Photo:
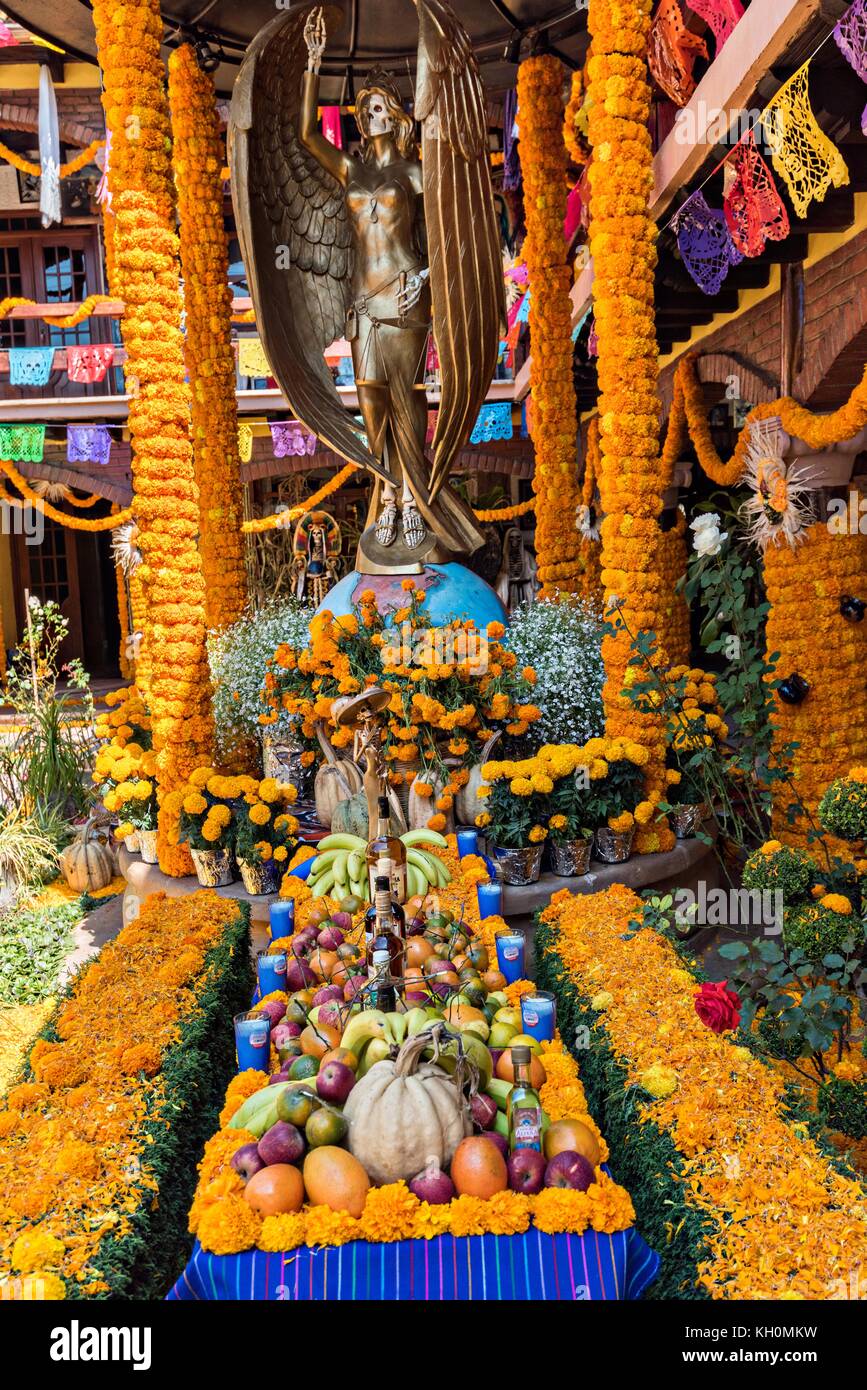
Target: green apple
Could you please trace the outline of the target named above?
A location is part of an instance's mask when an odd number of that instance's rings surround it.
[[[493,1049],[502,1050],[508,1047],[517,1033],[517,1028],[509,1023],[495,1020],[488,1038],[488,1046]]]
[[[517,1033],[510,1039],[509,1047],[520,1046],[528,1046],[535,1055],[542,1055],[542,1047],[540,1042],[528,1034]]]
[[[497,1009],[494,1016],[495,1022],[507,1024],[513,1028],[515,1032],[519,1032],[522,1025],[522,1021],[520,1008],[515,1006],[507,1006]]]

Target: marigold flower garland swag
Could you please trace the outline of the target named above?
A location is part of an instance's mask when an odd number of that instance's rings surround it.
[[[225,1021],[247,1004],[252,986],[247,905],[226,901],[211,891],[179,898],[151,895],[142,911],[77,979],[69,997],[30,1054],[29,1075],[0,1101],[0,1298],[129,1297],[146,1297],[161,1297],[188,1253],[177,1220],[192,1193],[192,1158],[211,1128],[235,1057]]]
[[[554,55],[541,55],[522,62],[518,74],[518,98],[521,115],[521,153],[527,233],[523,249],[533,290],[530,314],[533,438],[536,459],[533,483],[536,500],[536,556],[542,597],[579,590],[581,570],[576,512],[581,499],[576,466],[577,411],[572,364],[570,276],[563,233],[567,196],[568,155],[563,139],[563,68]]]
[[[420,1202],[402,1181],[370,1190],[361,1218],[323,1206],[306,1206],[300,1212],[261,1218],[243,1198],[243,1181],[230,1166],[231,1155],[244,1143],[256,1141],[249,1132],[227,1127],[244,1100],[268,1082],[264,1072],[246,1071],[235,1077],[228,1087],[219,1130],[205,1146],[198,1186],[190,1215],[190,1228],[205,1249],[214,1254],[234,1254],[254,1247],[275,1253],[301,1246],[339,1246],[356,1239],[383,1243],[450,1233],[455,1236],[519,1234],[532,1224],[547,1233],[595,1231],[611,1234],[631,1226],[635,1214],[628,1193],[601,1171],[586,1193],[549,1188],[533,1198],[505,1190],[486,1200],[465,1195],[439,1207]],[[606,1144],[589,1112],[576,1065],[559,1038],[543,1045],[543,1062],[548,1078],[540,1093],[543,1107],[552,1120],[571,1115],[590,1127],[599,1139],[603,1163],[609,1158]],[[444,907],[459,913],[493,953],[495,931],[505,929],[504,919],[495,916],[480,920],[476,904],[475,883],[489,875],[483,861],[474,855],[459,860],[454,836],[449,837],[449,850],[441,852],[453,875],[452,885],[440,895]],[[311,896],[306,884],[287,873],[282,894],[296,899],[296,915]],[[512,1002],[534,987],[529,981],[520,981],[505,990]]]
[[[162,796],[178,786],[195,767],[209,761],[213,740],[208,661],[205,642],[205,591],[198,545],[199,505],[189,433],[190,392],[185,380],[177,238],[174,228],[174,196],[170,160],[171,131],[160,48],[163,28],[158,0],[96,0],[93,8],[99,62],[104,78],[103,104],[112,145],[110,183],[113,195],[115,292],[126,304],[121,326],[127,353],[127,375],[139,384],[129,403],[135,518],[142,558],[139,574],[147,602],[143,644],[147,650],[149,695]],[[168,844],[162,814],[158,844],[161,869],[177,877],[192,871],[188,850]]]
[[[609,610],[617,607],[623,624],[616,635],[604,638],[606,728],[609,735],[635,738],[649,748],[646,795],[653,800],[664,796],[665,739],[663,721],[654,714],[638,715],[623,692],[629,677],[630,635],[652,630],[660,638],[664,625],[665,580],[658,568],[661,498],[667,479],[661,468],[658,447],[657,352],[654,322],[655,227],[647,207],[653,179],[651,142],[648,127],[650,92],[646,63],[651,0],[630,0],[624,4],[595,0],[588,14],[592,44],[587,69],[589,81],[589,138],[594,154],[588,170],[591,187],[590,248],[594,266],[594,307],[598,346],[600,468],[598,481],[602,510],[602,578]],[[675,842],[667,825],[652,823],[640,830],[635,843],[639,852],[667,849]]]
[[[169,93],[174,141],[173,160],[178,198],[182,268],[184,272],[186,320],[185,352],[192,395],[192,439],[200,518],[199,546],[204,580],[205,616],[208,629],[220,629],[239,619],[246,603],[246,575],[241,527],[243,516],[234,361],[231,339],[232,290],[228,279],[228,249],[223,217],[220,136],[213,79],[200,68],[190,44],[182,44],[169,58]]]
[[[543,946],[542,985],[556,988],[562,1012],[574,1023],[591,1023],[597,1035],[588,1054],[599,1084],[624,1135],[616,1154],[630,1164],[633,1189],[639,1194],[638,1170],[646,1169],[645,1190],[651,1193],[642,1220],[658,1227],[657,1249],[668,1243],[656,1296],[684,1297],[688,1280],[713,1298],[821,1299],[849,1297],[849,1273],[867,1260],[867,1203],[862,1185],[842,1175],[808,1136],[806,1126],[786,1120],[786,1081],[745,1047],[735,1045],[701,1021],[696,1008],[703,994],[669,942],[649,928],[637,931],[628,923],[640,915],[641,900],[621,884],[600,893],[582,897],[559,891],[541,915],[536,947]],[[626,1104],[624,1088],[635,1088],[638,1104]]]

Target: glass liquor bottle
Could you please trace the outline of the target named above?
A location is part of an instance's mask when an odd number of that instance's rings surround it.
[[[405,948],[406,935],[405,916],[404,910],[394,898],[391,874],[391,861],[387,858],[382,858],[377,862],[372,883],[372,901],[365,914],[365,945],[368,946],[374,935],[376,923],[376,882],[378,878],[384,877],[388,880],[391,903],[391,911],[395,930]]]
[[[406,900],[406,849],[400,838],[391,834],[389,805],[386,795],[381,795],[378,799],[378,816],[375,834],[368,843],[367,860],[371,901],[374,899],[374,884],[381,860],[386,859],[390,861],[391,894],[397,904],[403,904]]]
[[[539,1095],[530,1082],[531,1048],[524,1046],[510,1048],[514,1072],[514,1083],[508,1098],[507,1115],[509,1134],[509,1150],[530,1149],[541,1151],[542,1143],[542,1108]]]
[[[367,1007],[387,1012],[396,1009],[398,984],[402,981],[404,973],[404,947],[402,939],[395,930],[389,877],[384,874],[376,877],[375,910],[375,921],[373,935],[367,949],[367,963],[369,988],[367,994]]]

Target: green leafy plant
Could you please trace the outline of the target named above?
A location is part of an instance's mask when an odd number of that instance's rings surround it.
[[[490,821],[487,825],[487,834],[494,843],[503,848],[522,848],[544,839],[549,813],[549,798],[544,794],[517,795],[511,791],[508,778],[493,782],[486,804],[486,815],[490,815]]]
[[[47,998],[56,991],[59,971],[69,949],[72,927],[82,914],[77,901],[50,907],[21,904],[0,916],[0,1003],[10,1005],[31,1004]]]
[[[592,838],[593,829],[590,794],[583,778],[575,774],[571,774],[556,781],[552,791],[547,799],[548,825],[550,838],[558,845],[570,840]]]
[[[803,850],[783,846],[779,842],[768,841],[747,859],[743,872],[743,886],[748,889],[762,891],[781,891],[785,907],[808,899],[812,885],[817,882],[819,871],[815,861]]]
[[[831,1050],[839,1061],[850,1048],[853,1025],[857,1018],[854,994],[861,977],[861,961],[851,948],[845,954],[832,949],[819,960],[811,959],[803,949],[784,938],[783,942],[767,939],[728,943],[719,948],[720,956],[733,963],[734,969],[728,981],[741,998],[741,1029],[747,1034],[760,1017],[755,1037],[771,1056],[786,1056],[798,1072],[812,1083],[825,1081],[831,1072],[825,1055]],[[798,1063],[805,1059],[813,1072],[807,1071]],[[843,944],[852,947],[851,938]]]
[[[58,867],[57,828],[53,835],[33,818],[25,815],[16,808],[0,818],[0,878],[7,891],[15,894],[22,889],[41,884]]]
[[[818,808],[818,817],[823,828],[830,833],[848,841],[863,840],[867,835],[867,780],[861,780],[853,772],[863,773],[864,769],[855,769],[847,777],[835,779],[825,791]]]
[[[849,954],[860,951],[864,943],[864,925],[860,918],[852,912],[848,900],[841,898],[847,905],[848,911],[835,910],[828,902],[836,899],[839,895],[829,895],[829,898],[816,902],[797,904],[784,910],[783,935],[787,947],[800,949],[812,962],[821,961],[828,952],[842,952]]]

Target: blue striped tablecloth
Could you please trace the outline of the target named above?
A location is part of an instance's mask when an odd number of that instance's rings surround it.
[[[311,1250],[306,1247],[282,1254],[252,1251],[233,1256],[209,1255],[196,1241],[190,1262],[167,1297],[171,1300],[289,1301],[336,1300],[622,1300],[639,1298],[658,1273],[660,1260],[634,1228],[611,1236],[588,1232],[583,1235],[546,1234],[532,1228],[522,1235],[457,1237],[450,1235],[382,1244],[355,1241],[341,1247]]]

